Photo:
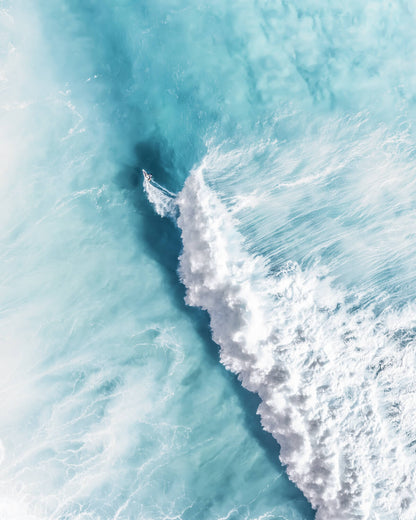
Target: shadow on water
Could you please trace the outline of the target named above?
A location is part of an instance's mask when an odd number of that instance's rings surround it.
[[[119,172],[116,181],[120,189],[124,190],[129,201],[143,218],[146,225],[137,225],[137,231],[141,242],[146,245],[148,254],[155,259],[164,271],[166,283],[175,304],[181,311],[189,316],[203,342],[210,362],[220,369],[229,381],[244,413],[244,420],[247,428],[265,452],[269,460],[279,473],[286,473],[279,459],[280,447],[271,435],[262,428],[260,418],[257,414],[257,409],[261,401],[257,394],[252,393],[243,388],[237,377],[220,364],[218,345],[212,340],[208,313],[200,309],[190,307],[185,304],[185,288],[179,281],[177,272],[178,258],[182,248],[179,230],[171,220],[157,215],[151,206],[142,188],[142,180],[141,169],[143,168],[152,174],[160,184],[175,192],[181,189],[174,177],[174,157],[166,144],[156,139],[149,139],[138,143],[135,147],[137,162],[135,166],[127,166]],[[311,507],[301,492],[293,485],[288,483],[286,490],[286,496],[290,499],[296,501],[306,516]]]

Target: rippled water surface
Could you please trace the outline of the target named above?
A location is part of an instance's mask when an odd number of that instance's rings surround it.
[[[318,519],[414,520],[415,516],[415,269],[416,158],[414,141],[416,31],[414,6],[407,2],[240,1],[185,4],[182,0],[145,1],[0,0],[0,517],[5,520]],[[151,182],[143,182],[142,167],[154,176]]]

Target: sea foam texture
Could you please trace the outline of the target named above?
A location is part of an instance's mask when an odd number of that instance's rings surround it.
[[[280,458],[290,476],[317,510],[317,520],[368,519],[414,519],[416,515],[413,486],[415,478],[414,442],[416,435],[412,419],[415,409],[413,309],[385,313],[377,317],[371,308],[360,310],[356,299],[331,286],[330,279],[316,271],[303,272],[296,264],[287,265],[278,275],[271,275],[263,259],[249,254],[229,212],[217,196],[206,184],[200,169],[190,175],[176,201],[179,212],[177,223],[182,233],[183,251],[180,257],[179,275],[186,288],[186,303],[207,310],[210,316],[213,339],[219,345],[222,363],[239,377],[244,387],[258,394],[262,401],[258,409],[264,429],[271,433],[281,446]],[[152,192],[154,208],[163,207],[163,192],[158,203],[157,187]]]
[[[177,214],[177,207],[175,197],[177,196],[153,180],[149,181],[145,179],[143,183],[144,190],[150,203],[152,204],[155,210],[160,216],[167,217],[175,218]]]

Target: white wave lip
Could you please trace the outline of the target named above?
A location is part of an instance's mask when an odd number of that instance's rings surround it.
[[[413,485],[415,474],[415,459],[412,447],[416,434],[412,419],[416,409],[415,398],[413,337],[403,346],[400,337],[409,339],[414,313],[410,310],[375,317],[371,310],[359,310],[346,302],[346,295],[332,288],[328,280],[317,273],[303,272],[294,264],[274,277],[270,274],[262,258],[249,255],[244,249],[242,236],[238,233],[230,214],[215,194],[204,182],[202,171],[192,172],[176,201],[180,213],[177,221],[182,233],[183,251],[180,257],[179,275],[187,290],[186,303],[209,311],[213,338],[221,347],[221,360],[227,368],[237,374],[245,387],[263,399],[259,409],[263,427],[272,434],[281,446],[280,458],[290,476],[317,510],[317,519],[415,519],[416,513]]]

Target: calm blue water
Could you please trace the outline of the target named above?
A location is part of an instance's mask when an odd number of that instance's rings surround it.
[[[416,157],[414,126],[416,90],[416,9],[408,2],[241,1],[186,4],[183,0],[37,0],[0,0],[0,519],[61,520],[325,519],[412,520],[416,517],[415,339]],[[150,183],[143,182],[142,167],[154,176]]]

